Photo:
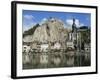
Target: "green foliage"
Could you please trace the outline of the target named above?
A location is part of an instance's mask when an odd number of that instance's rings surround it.
[[[39,24],[37,24],[30,29],[26,31],[24,31],[23,36],[24,37],[28,35],[32,35],[37,27],[39,27]]]
[[[78,29],[88,29],[88,26],[82,26]]]
[[[83,43],[90,43],[90,35],[91,37],[90,33],[90,29],[85,30],[87,31],[82,31],[81,34],[81,38]]]

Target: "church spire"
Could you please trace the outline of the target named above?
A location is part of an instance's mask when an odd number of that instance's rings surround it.
[[[75,19],[73,18],[72,30],[73,33],[76,29]]]
[[[75,25],[75,19],[73,17],[73,22]]]

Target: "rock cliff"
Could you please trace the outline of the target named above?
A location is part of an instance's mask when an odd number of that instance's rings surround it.
[[[54,42],[58,41],[63,42],[68,38],[68,30],[64,28],[64,23],[60,20],[55,18],[51,18],[49,19],[42,24],[37,26],[34,31],[33,31],[31,35],[30,34],[23,37],[23,41],[26,42],[32,42],[36,41],[41,42],[46,42],[51,41],[49,42]]]

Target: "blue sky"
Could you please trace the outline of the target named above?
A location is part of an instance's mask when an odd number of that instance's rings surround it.
[[[91,21],[91,14],[87,13],[79,13],[65,12],[53,12],[49,11],[51,12],[45,11],[41,11],[27,10],[23,10],[22,16],[23,18],[22,17],[23,21],[22,19],[23,25],[23,29],[24,31],[30,29],[28,28],[34,27],[32,26],[38,23],[41,23],[41,21],[46,20],[51,17],[54,17],[59,19],[63,21],[63,23],[67,26],[65,27],[70,26],[72,25],[72,19],[75,18],[76,20],[76,22],[75,22],[77,26],[77,27],[82,26],[89,26],[90,28],[91,23],[90,19]]]

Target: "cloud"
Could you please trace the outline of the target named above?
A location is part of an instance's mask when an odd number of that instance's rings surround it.
[[[72,19],[67,19],[66,22],[67,25],[70,26],[74,23],[73,22]]]
[[[31,15],[26,14],[28,15],[23,15],[23,32],[31,28],[36,24],[35,19],[35,17]]]
[[[84,24],[82,23],[80,23],[80,26],[84,26]]]
[[[46,21],[47,19],[48,18],[43,18],[42,21]]]
[[[30,19],[28,20],[33,19],[35,18],[31,15],[24,15],[25,20],[26,19]]]
[[[77,19],[75,19],[76,28],[77,27],[79,27],[85,25],[83,23],[79,23],[81,22]],[[73,23],[73,19],[67,19],[66,22],[67,26],[71,27]]]
[[[40,23],[40,25],[46,22],[47,20],[47,18],[43,18]]]

